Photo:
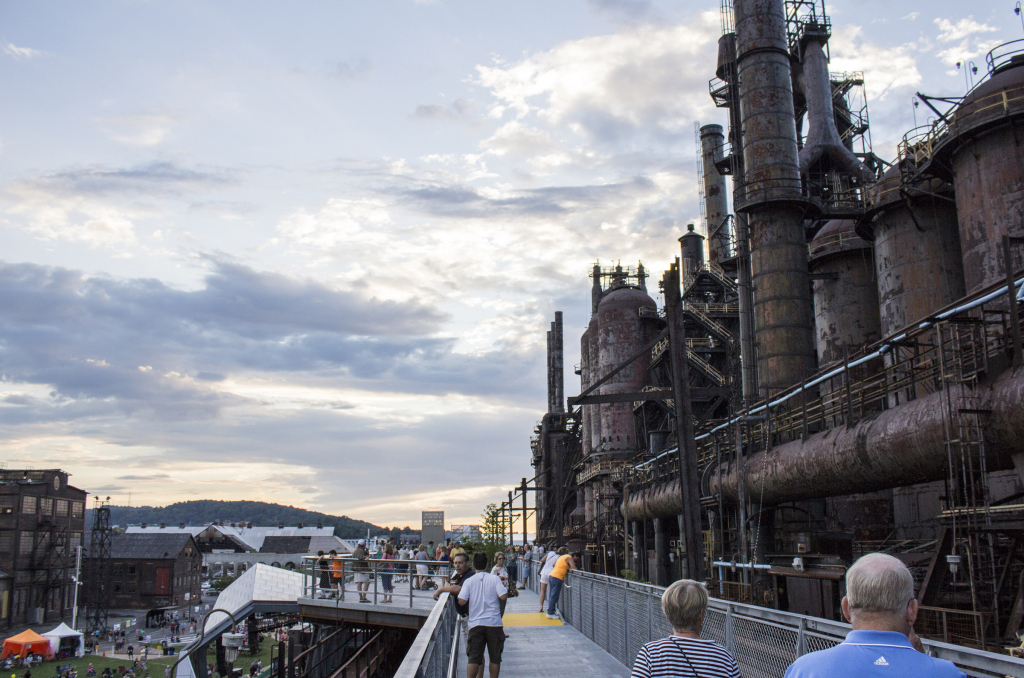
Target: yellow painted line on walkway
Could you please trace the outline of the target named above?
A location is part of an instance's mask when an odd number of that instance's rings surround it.
[[[545,613],[506,613],[502,618],[504,627],[549,626],[561,626],[563,622],[559,619],[548,619]]]

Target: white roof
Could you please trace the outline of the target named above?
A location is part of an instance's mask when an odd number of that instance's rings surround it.
[[[300,572],[292,571],[257,563],[245,572],[219,595],[217,601],[217,608],[225,610],[233,614],[243,609],[251,602],[296,602],[304,593],[304,575]],[[204,626],[208,631],[227,619],[225,615],[214,613],[210,614]]]
[[[125,531],[129,533],[175,533],[188,532],[195,538],[208,529],[214,529],[226,536],[231,537],[241,542],[248,550],[259,552],[266,536],[289,536],[334,537],[334,527],[301,527],[257,526],[251,527],[209,524],[198,526],[170,526],[164,527],[149,525],[145,527],[137,526],[129,526]]]

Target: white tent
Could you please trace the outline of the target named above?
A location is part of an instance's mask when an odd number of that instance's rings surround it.
[[[84,645],[83,634],[70,628],[66,624],[62,623],[60,625],[48,632],[41,634],[45,639],[49,640],[51,648],[54,654],[58,652],[63,638],[77,638],[77,643],[75,651],[75,657],[81,657],[84,653]]]

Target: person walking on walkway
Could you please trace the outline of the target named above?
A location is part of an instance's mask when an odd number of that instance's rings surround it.
[[[368,560],[368,553],[365,539],[360,539],[357,544],[357,548],[353,552],[352,556],[353,560],[352,568],[354,573],[354,579],[359,596],[358,602],[363,603],[369,603],[370,601],[366,594],[369,588]]]
[[[330,558],[334,593],[331,595],[337,599],[340,595],[340,590],[344,583],[343,580],[344,574],[343,570],[344,564],[342,560],[338,558],[336,550],[332,549],[329,553]]]
[[[548,606],[547,617],[550,619],[559,619],[557,612],[557,604],[569,570],[576,569],[575,563],[567,548],[563,546],[558,551],[558,557],[549,575]]]
[[[486,553],[476,553],[474,557],[473,565],[477,573],[463,583],[458,594],[458,604],[468,607],[467,678],[482,678],[484,652],[485,646],[488,654],[490,678],[499,678],[501,659],[505,639],[501,613],[502,602],[506,600],[508,592],[498,576],[486,572],[487,560]]]
[[[319,598],[327,598],[331,587],[330,563],[325,557],[324,550],[319,550],[317,554],[318,558],[315,567],[319,574],[319,587],[320,591]]]
[[[737,663],[730,652],[713,641],[701,638],[701,632],[708,603],[708,592],[703,583],[685,579],[674,582],[662,596],[662,609],[673,630],[673,635],[645,644],[640,650],[633,664],[631,678],[647,678],[685,676],[698,676],[702,678],[741,678]]]
[[[920,606],[914,596],[914,579],[908,568],[895,557],[880,553],[870,553],[858,559],[846,573],[847,594],[841,601],[843,616],[850,621],[852,628],[843,642],[833,647],[801,656],[787,669],[786,678],[833,678],[837,676],[865,677],[874,676],[925,676],[937,678],[965,678],[965,674],[949,661],[931,657],[924,653],[920,639],[913,630]]]
[[[424,544],[420,544],[414,558],[417,562],[416,566],[417,578],[415,588],[423,590],[429,574],[429,568],[426,563],[429,559],[427,552],[427,546]]]
[[[393,575],[394,566],[393,562],[396,558],[394,546],[389,542],[384,549],[381,559],[388,562],[382,563],[383,569],[381,576],[381,584],[384,592],[383,603],[390,603],[394,601],[392,597],[394,588],[393,582],[394,574]]]
[[[549,576],[559,555],[553,550],[547,553],[543,560],[540,572],[540,607],[539,612],[545,612],[544,608],[549,581]]]
[[[520,589],[525,589],[528,585],[528,581],[532,565],[531,561],[532,557],[532,551],[531,547],[528,543],[523,549],[520,559],[521,563],[520,570],[520,575],[521,583],[519,586]]]

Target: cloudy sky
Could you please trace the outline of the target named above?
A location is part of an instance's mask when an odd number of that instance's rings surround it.
[[[589,318],[587,267],[594,261],[644,264],[660,277],[687,222],[698,218],[692,122],[725,122],[707,94],[721,26],[716,1],[576,0],[542,1],[400,0],[285,3],[156,1],[26,3],[2,0],[0,9],[0,371],[0,458],[10,467],[64,467],[78,486],[123,503],[158,505],[191,498],[257,499],[346,514],[381,524],[416,525],[422,509],[445,509],[449,522],[476,522],[482,508],[531,471],[528,441],[545,405],[544,332],[556,309],[566,312],[567,393],[577,393],[578,338]],[[886,159],[914,120],[912,93],[956,95],[966,88],[956,60],[974,60],[982,74],[988,48],[1023,35],[1011,2],[832,0],[832,69],[865,71],[875,150]]]

